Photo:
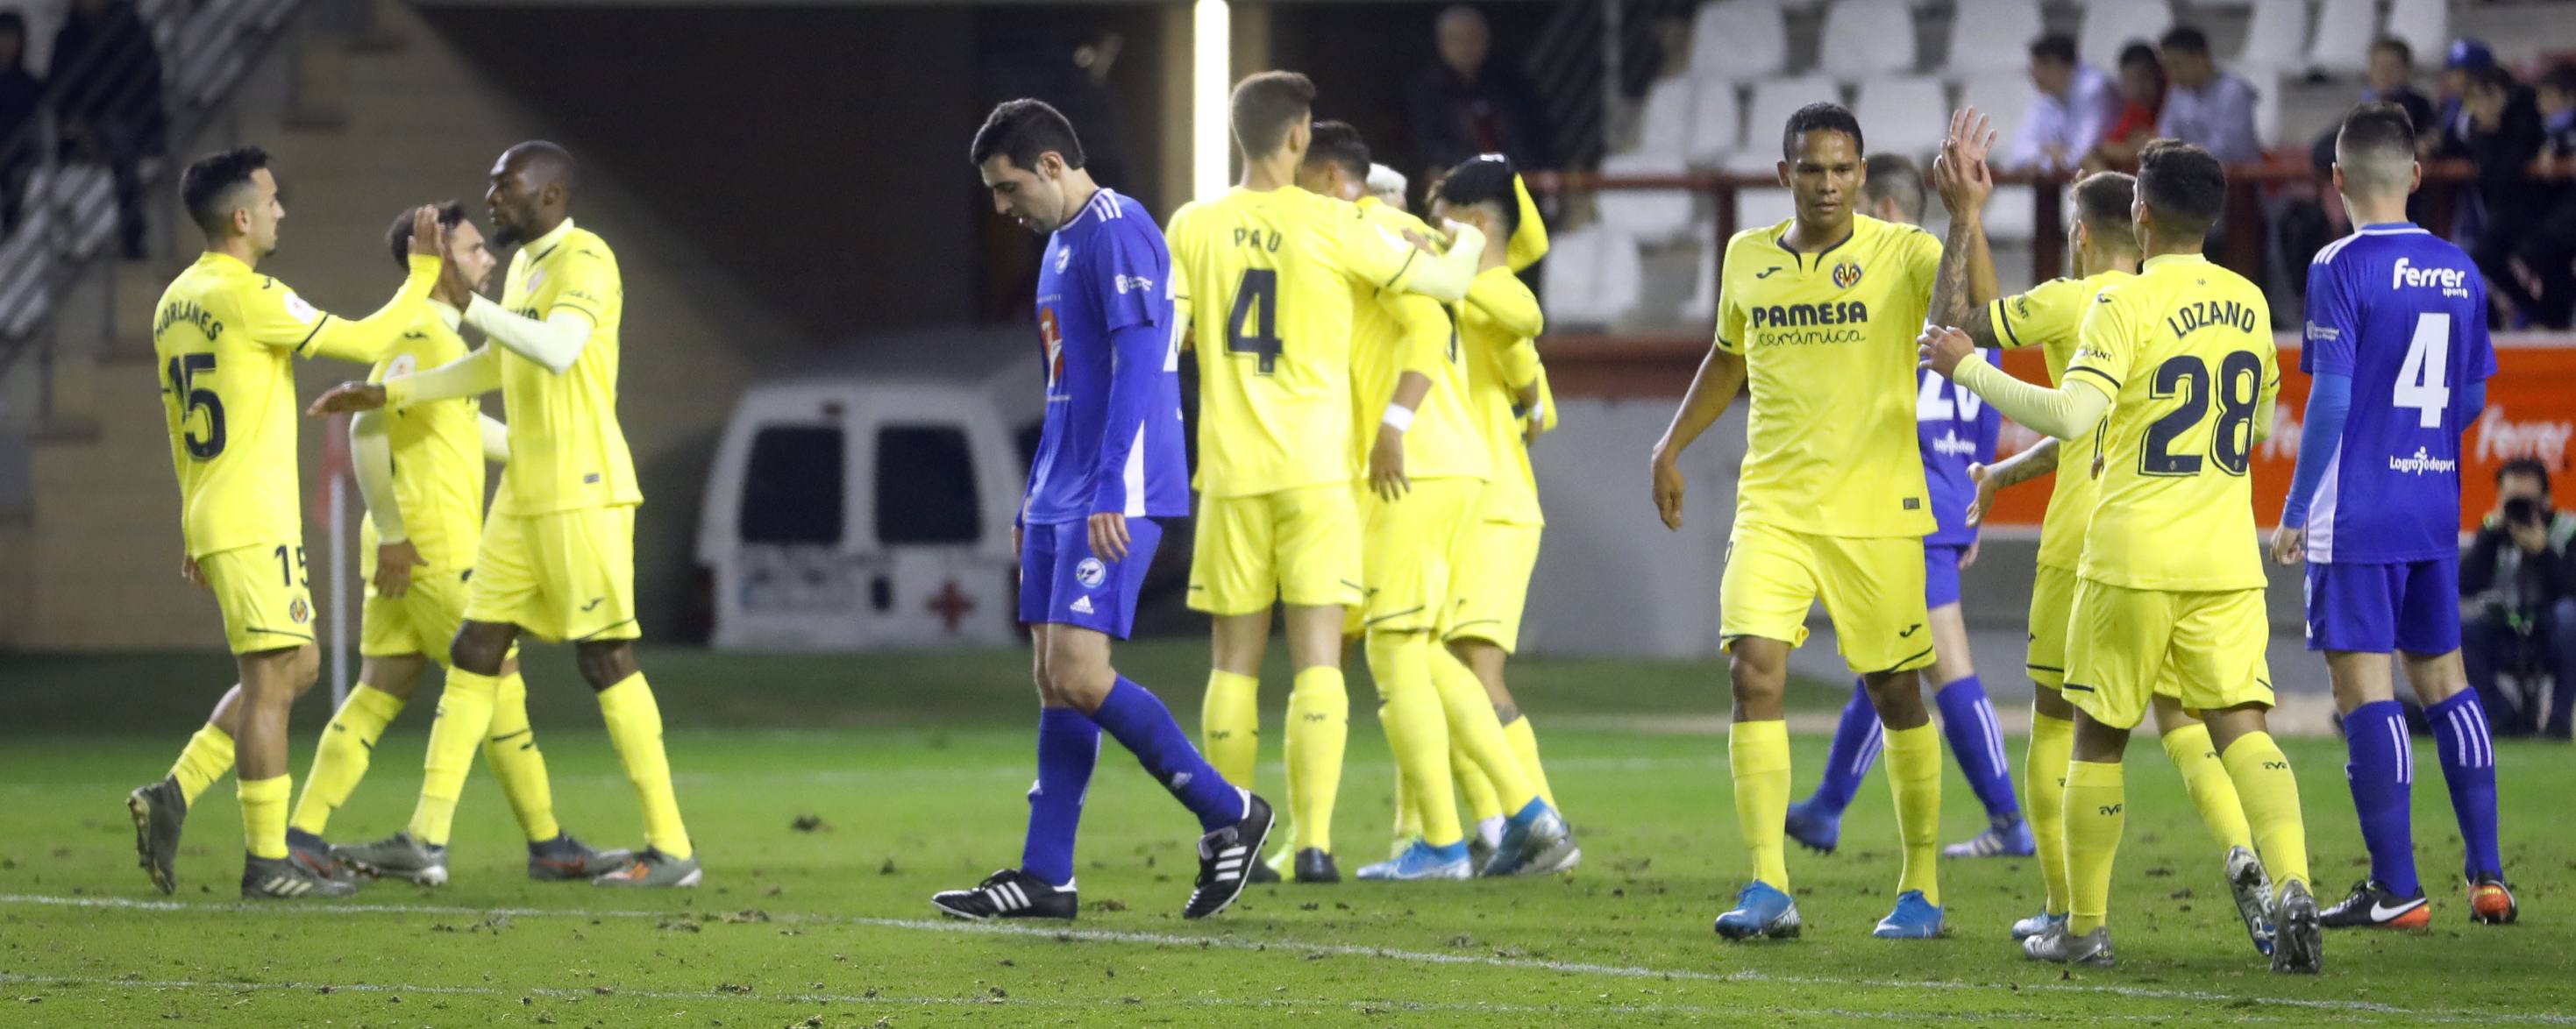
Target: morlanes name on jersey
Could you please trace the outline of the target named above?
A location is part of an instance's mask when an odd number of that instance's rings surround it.
[[[151,333],[157,338],[175,324],[185,323],[194,325],[209,343],[219,338],[225,326],[193,300],[175,300],[162,309]]]

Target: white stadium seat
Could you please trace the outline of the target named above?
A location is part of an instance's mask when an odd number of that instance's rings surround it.
[[[1825,13],[1820,45],[1819,71],[1845,82],[1912,71],[1917,67],[1913,10],[1902,0],[1840,0]]]
[[[2253,0],[2246,39],[2236,61],[2239,68],[2278,71],[2302,68],[2306,60],[2308,26],[2308,0]]]
[[[1693,20],[1689,73],[1692,77],[1747,82],[1782,73],[1788,65],[1788,37],[1785,17],[1776,0],[1712,0],[1699,8]]]
[[[1968,79],[1961,85],[1960,107],[1975,107],[1990,117],[1992,129],[1997,133],[1997,151],[2009,146],[2025,116],[2035,91],[2026,74],[1997,72]],[[1990,239],[2014,242],[2028,240],[2032,235],[2034,216],[2031,187],[2004,185],[1989,199],[1983,224]]]
[[[1606,327],[1618,321],[1637,305],[1643,290],[1643,265],[1636,243],[1600,222],[1555,235],[1548,258],[1542,266],[1542,284],[1552,326]]]
[[[1727,170],[1745,173],[1771,172],[1780,158],[1781,135],[1791,115],[1807,104],[1820,101],[1843,102],[1842,90],[1835,81],[1819,74],[1766,81],[1755,85],[1744,115],[1744,145],[1725,165]]]
[[[2315,33],[2306,54],[2305,64],[2312,70],[2355,75],[2367,68],[2369,45],[2376,36],[2376,0],[2323,0],[2316,22]],[[2440,53],[2438,49],[2418,51],[2419,59]]]
[[[1717,80],[1693,80],[1694,86],[1690,120],[1683,151],[1686,162],[1697,167],[1717,167],[1741,148],[1742,131],[1738,91],[1735,83]]]
[[[1925,163],[1939,149],[1947,131],[1950,110],[1944,85],[1939,79],[1919,76],[1900,76],[1865,80],[1856,87],[1853,111],[1861,126],[1869,153],[1896,153]]]
[[[2025,70],[2028,64],[2027,45],[2045,32],[2041,7],[2037,0],[1959,0],[1953,15],[1942,72],[1954,76]]]
[[[1671,78],[1656,82],[1648,93],[1640,118],[1640,131],[1634,153],[1671,157],[1682,155],[1692,130],[1693,83],[1689,79]]]
[[[2407,41],[2418,63],[2439,63],[2450,41],[2447,3],[2443,0],[2392,0],[2385,27],[2385,34]]]
[[[2144,42],[2152,46],[2173,23],[2172,12],[2165,0],[2094,0],[2083,8],[2079,45],[2080,58],[2109,73],[2116,68],[2119,52],[2130,42]]]
[[[1693,193],[1677,190],[1604,190],[1599,195],[1600,220],[1625,237],[1645,242],[1668,243],[1680,239],[1693,225]],[[1632,175],[1679,176],[1687,171],[1679,154],[1630,153],[1604,159],[1600,171],[1606,175]]]

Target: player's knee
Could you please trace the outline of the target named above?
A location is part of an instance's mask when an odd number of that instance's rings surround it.
[[[576,661],[579,672],[594,690],[605,690],[636,674],[639,670],[631,641],[617,640],[581,644],[577,647]]]
[[[506,651],[506,644],[489,638],[484,634],[470,628],[459,631],[451,643],[449,657],[455,667],[475,674],[494,675],[498,673],[500,660]]]
[[[1771,655],[1759,653],[1748,653],[1748,648],[1739,647],[1730,651],[1729,668],[1732,689],[1739,698],[1747,696],[1775,696],[1785,687],[1785,665]]]
[[[1097,710],[1115,684],[1116,674],[1106,661],[1079,658],[1057,653],[1046,662],[1039,678],[1040,695],[1050,706],[1067,706],[1086,713]]]

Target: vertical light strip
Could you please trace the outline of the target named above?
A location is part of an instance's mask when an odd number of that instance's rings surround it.
[[[1230,145],[1227,105],[1230,82],[1230,9],[1226,0],[1195,0],[1193,26],[1191,177],[1193,198],[1203,200],[1216,197],[1227,188]]]

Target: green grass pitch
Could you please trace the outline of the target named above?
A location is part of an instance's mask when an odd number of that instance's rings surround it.
[[[2237,929],[2210,843],[2156,745],[2142,739],[2130,757],[2130,818],[2113,898],[2119,969],[2066,971],[2023,961],[2003,930],[2037,905],[2036,868],[2022,860],[1951,861],[1942,869],[1950,937],[1922,944],[1868,939],[1894,892],[1892,805],[1875,773],[1845,825],[1841,854],[1790,858],[1807,934],[1787,943],[1728,945],[1709,930],[1745,874],[1725,769],[1723,672],[1713,665],[1528,661],[1514,674],[1587,859],[1577,874],[1542,880],[1255,887],[1224,917],[1184,923],[1195,824],[1113,744],[1104,751],[1081,839],[1082,918],[1071,927],[973,926],[939,920],[925,898],[1016,861],[1034,757],[1023,651],[820,658],[648,651],[683,806],[709,874],[701,890],[640,893],[528,881],[516,827],[490,778],[477,770],[456,820],[453,884],[438,891],[378,882],[349,904],[239,905],[239,820],[229,780],[209,792],[190,821],[175,897],[154,892],[134,863],[123,792],[162,772],[229,673],[221,654],[93,658],[0,656],[0,871],[0,1025],[1104,1026],[1230,1024],[1523,1026],[2066,1022],[2323,1025],[2576,1023],[2576,934],[2566,908],[2576,855],[2564,805],[2576,792],[2576,751],[2509,741],[2498,745],[2505,855],[2524,909],[2519,926],[2474,927],[2455,884],[2459,847],[2429,742],[2421,741],[2414,825],[2437,920],[2427,935],[2329,935],[2322,978],[2273,977]],[[640,844],[636,806],[565,654],[538,651],[529,677],[564,825],[600,845]],[[2364,871],[2336,740],[2292,740],[2321,892],[2331,899]],[[371,775],[332,824],[333,838],[355,841],[402,827],[417,789],[431,698],[423,696],[376,748]],[[1363,674],[1336,836],[1345,873],[1387,847],[1391,769]],[[1194,726],[1204,649],[1185,640],[1132,647],[1124,663]],[[1972,834],[1981,818],[1955,771],[1946,782],[1945,841]],[[298,785],[325,702],[311,697],[296,712]],[[1811,789],[1826,740],[1798,736],[1796,789]],[[1815,713],[1840,705],[1843,689],[1805,682],[1794,702]],[[1258,787],[1281,797],[1274,734]]]

